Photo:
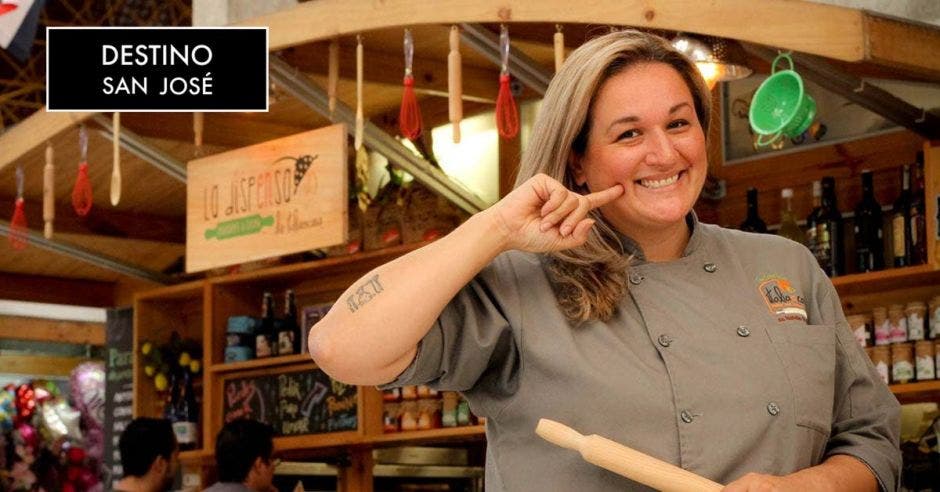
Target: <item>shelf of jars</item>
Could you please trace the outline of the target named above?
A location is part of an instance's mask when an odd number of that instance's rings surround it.
[[[283,356],[276,356],[237,362],[225,362],[217,364],[213,364],[208,368],[208,372],[215,374],[219,374],[263,368],[271,368],[281,366],[287,366],[308,363],[312,370],[315,366],[310,356],[306,352],[299,354],[295,354]],[[305,348],[301,347],[302,351]]]
[[[907,403],[921,401],[927,399],[940,400],[940,380],[925,381],[890,385],[889,387],[901,403]]]

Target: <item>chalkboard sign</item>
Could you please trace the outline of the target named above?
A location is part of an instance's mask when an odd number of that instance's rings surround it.
[[[250,418],[271,424],[277,436],[286,436],[357,430],[357,387],[335,381],[318,369],[280,374],[228,379],[224,382],[223,397],[223,419],[225,423],[241,418]]]
[[[133,308],[108,309],[106,321],[106,340],[107,346],[104,421],[104,429],[103,482],[105,490],[111,490],[111,480],[115,480],[123,476],[119,450],[117,445],[120,435],[133,417]]]

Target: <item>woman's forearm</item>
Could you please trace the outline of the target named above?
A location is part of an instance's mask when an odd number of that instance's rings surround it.
[[[328,314],[312,328],[308,340],[311,354],[321,368],[336,379],[353,384],[374,385],[392,381],[411,361],[418,343],[431,327],[446,305],[469,281],[505,248],[504,233],[487,212],[481,212],[441,239],[375,269],[361,278],[342,294]]]

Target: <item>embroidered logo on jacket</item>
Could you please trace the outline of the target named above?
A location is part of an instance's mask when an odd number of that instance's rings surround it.
[[[777,317],[778,322],[793,320],[807,321],[807,316],[804,300],[787,279],[777,275],[769,275],[761,279],[758,289],[772,315]]]

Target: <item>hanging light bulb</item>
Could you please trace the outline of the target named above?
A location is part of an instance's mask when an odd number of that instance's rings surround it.
[[[698,36],[681,33],[672,41],[673,46],[689,58],[695,63],[710,89],[714,88],[717,82],[741,79],[750,75],[753,71],[746,63],[746,55],[740,44],[733,40],[709,36]]]

